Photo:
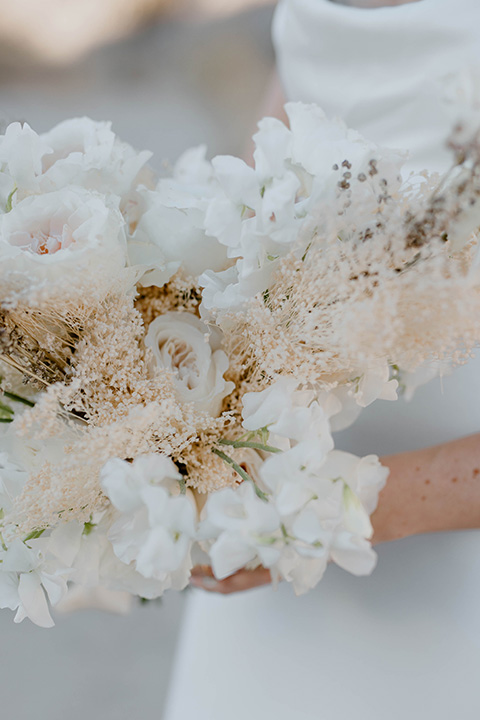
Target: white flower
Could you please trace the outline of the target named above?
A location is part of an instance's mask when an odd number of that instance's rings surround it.
[[[37,189],[37,179],[42,173],[42,161],[45,155],[52,152],[45,140],[39,137],[27,123],[23,124],[16,122],[7,127],[4,135],[0,137],[0,194],[2,206],[1,210],[5,211],[9,196],[14,193],[11,197],[11,201],[17,200],[18,193],[22,197]]]
[[[195,535],[196,510],[191,495],[181,495],[179,481],[181,477],[172,461],[164,455],[141,455],[132,463],[117,459],[109,460],[102,470],[102,487],[116,509],[120,511],[120,516],[112,526],[109,535],[115,553],[122,562],[128,565],[132,563],[137,571],[145,578],[162,582],[165,589],[172,587],[180,589],[186,585],[192,564],[190,556],[192,539]]]
[[[40,137],[50,151],[43,156],[40,183],[41,192],[45,192],[73,185],[78,185],[104,194],[115,195],[126,199],[133,188],[148,177],[141,173],[152,154],[147,151],[137,152],[129,145],[119,140],[113,131],[109,122],[96,122],[86,117],[65,120]]]
[[[163,284],[165,275],[161,275],[160,282],[152,270],[168,268],[167,280],[179,269],[182,274],[196,279],[207,269],[218,271],[225,269],[228,264],[225,250],[215,238],[208,237],[202,228],[202,213],[194,208],[170,207],[165,204],[163,193],[156,191],[148,194],[148,206],[139,223],[133,239],[129,241],[129,253],[132,262],[136,262],[141,250],[143,262],[151,266],[141,281],[143,285],[156,284]]]
[[[60,123],[48,132],[40,136],[26,124],[13,123],[6,128],[5,135],[0,137],[0,195],[5,206],[8,194],[15,190],[12,200],[13,204],[32,194],[43,194],[77,185],[110,196],[118,196],[127,216],[130,211],[129,205],[135,204],[135,192],[141,186],[153,187],[151,171],[144,167],[151,156],[150,152],[138,152],[126,143],[120,141],[111,128],[111,123],[94,121],[86,117],[70,119]]]
[[[233,390],[233,383],[225,381],[223,377],[229,366],[227,355],[221,348],[221,333],[215,329],[211,330],[198,318],[192,314],[184,312],[168,312],[158,317],[150,324],[145,340],[146,347],[152,350],[156,367],[165,367],[174,373],[176,387],[182,400],[194,403],[197,410],[207,412],[213,416],[219,416],[223,399]]]
[[[359,499],[368,514],[372,514],[376,508],[379,494],[385,485],[389,472],[388,468],[382,465],[376,455],[371,455],[359,457],[347,452],[334,449],[327,457],[325,464],[322,469],[325,474],[331,477],[341,478]]]
[[[118,277],[126,264],[126,256],[123,218],[117,208],[106,206],[103,197],[80,188],[70,188],[44,195],[29,197],[20,202],[9,212],[0,217],[0,275],[3,283],[31,296],[34,292],[47,294],[60,289],[68,297],[86,287],[108,288],[114,279]]]
[[[340,567],[350,573],[359,576],[368,575],[372,573],[377,563],[377,556],[368,540],[358,535],[352,533],[345,530],[342,530],[336,533],[332,542],[331,553],[332,560]]]
[[[390,369],[386,361],[376,367],[370,368],[362,374],[358,384],[358,388],[355,394],[356,401],[362,407],[366,407],[376,400],[381,399],[393,401],[397,399],[398,380],[390,379]]]
[[[0,607],[16,610],[15,622],[21,622],[26,616],[38,625],[46,628],[54,626],[48,607],[47,598],[53,606],[58,603],[66,593],[67,587],[65,576],[67,571],[59,568],[54,558],[44,553],[45,543],[44,539],[31,540],[27,544],[16,538],[6,550],[0,550]]]
[[[315,394],[309,390],[298,390],[298,382],[292,378],[282,378],[263,391],[247,393],[243,396],[243,426],[246,430],[253,431],[265,428],[271,433],[295,442],[301,442],[313,439],[316,443],[319,452],[325,453],[334,448],[330,430],[329,415],[337,408],[328,406],[325,410],[315,399]]]
[[[331,491],[331,477],[322,470],[325,459],[325,454],[319,450],[318,443],[313,441],[301,443],[290,449],[267,458],[260,469],[260,476],[263,484],[271,494],[272,500],[282,516],[287,516],[300,510],[307,502],[315,497],[328,497]]]
[[[202,537],[213,540],[209,552],[214,574],[219,579],[225,578],[251,562],[256,561],[270,568],[279,559],[280,551],[272,545],[280,532],[280,518],[273,505],[259,498],[256,494],[252,483],[245,481],[237,489],[227,488],[212,493],[208,498],[203,511],[203,520],[200,531]]]

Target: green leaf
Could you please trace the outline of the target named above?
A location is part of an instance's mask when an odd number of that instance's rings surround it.
[[[25,537],[23,541],[25,543],[29,541],[29,540],[36,539],[40,538],[45,531],[45,528],[41,529],[34,530]]]
[[[12,210],[13,198],[18,189],[16,185],[8,197],[5,210],[6,214]]]

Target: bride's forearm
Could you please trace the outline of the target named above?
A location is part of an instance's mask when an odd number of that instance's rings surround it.
[[[422,450],[384,457],[381,462],[390,468],[390,476],[380,496],[378,507],[372,517],[375,543],[402,538],[411,535],[431,532],[475,528],[480,528],[480,435],[476,435]]]

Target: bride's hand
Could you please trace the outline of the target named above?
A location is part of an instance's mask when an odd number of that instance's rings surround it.
[[[190,584],[207,591],[223,594],[231,594],[248,590],[271,583],[270,571],[262,567],[252,570],[241,570],[234,574],[220,581],[214,578],[211,568],[205,565],[197,566],[193,569]]]
[[[390,468],[390,478],[380,494],[378,506],[371,519],[374,531],[373,545],[422,533],[480,528],[480,434],[437,446],[416,451],[403,453],[382,458],[382,463]],[[192,585],[213,592],[227,594],[248,590],[271,582],[270,572],[262,567],[252,571],[242,570],[221,581],[216,581],[209,566],[197,566],[192,573]]]

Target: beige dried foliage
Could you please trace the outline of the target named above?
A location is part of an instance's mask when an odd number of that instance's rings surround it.
[[[291,375],[301,382],[330,388],[385,360],[406,370],[413,370],[427,360],[448,358],[462,363],[480,341],[480,274],[474,263],[478,252],[478,239],[473,229],[480,227],[480,147],[473,144],[469,151],[470,165],[466,164],[451,183],[447,193],[441,183],[433,186],[425,181],[417,189],[405,188],[389,193],[387,180],[379,180],[383,190],[373,213],[371,205],[362,217],[363,188],[353,180],[340,181],[336,206],[341,209],[335,219],[327,206],[320,208],[317,215],[302,228],[296,249],[280,261],[268,291],[255,297],[242,311],[224,315],[221,320],[229,355],[236,356],[230,372],[236,371],[235,382],[265,384],[282,375]]]

